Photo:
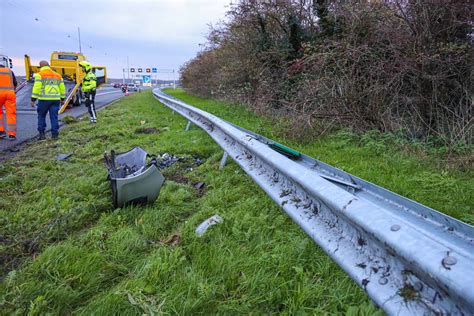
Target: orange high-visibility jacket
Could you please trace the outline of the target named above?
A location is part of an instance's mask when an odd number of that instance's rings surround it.
[[[12,71],[8,68],[4,67],[0,67],[0,91],[9,90],[13,90],[14,92],[14,83]]]

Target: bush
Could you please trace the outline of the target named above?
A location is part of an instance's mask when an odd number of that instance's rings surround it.
[[[473,140],[472,74],[471,69],[473,53],[470,18],[473,6],[466,1],[418,0],[347,1],[327,0],[301,1],[292,0],[266,1],[244,0],[231,7],[227,15],[227,21],[211,29],[205,49],[181,68],[181,79],[184,87],[193,93],[245,103],[256,111],[286,116],[291,119],[296,134],[321,133],[338,125],[364,131],[375,129],[383,132],[405,130],[409,138],[426,140],[433,136],[442,140],[442,146],[471,145]]]

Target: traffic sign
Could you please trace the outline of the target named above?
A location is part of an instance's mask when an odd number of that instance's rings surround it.
[[[135,68],[130,68],[130,72],[135,72]]]
[[[152,68],[152,72],[155,73],[157,73],[157,68]]]
[[[151,86],[151,76],[149,75],[144,75],[143,78],[143,86]]]
[[[138,72],[142,73],[140,72],[142,72],[142,68],[138,68]]]
[[[151,72],[151,69],[150,68],[146,68],[146,72],[149,73]]]

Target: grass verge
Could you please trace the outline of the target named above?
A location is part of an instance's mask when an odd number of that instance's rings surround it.
[[[102,314],[203,313],[344,313],[354,315],[379,313],[360,289],[233,163],[219,171],[220,148],[204,132],[195,127],[185,133],[186,120],[160,104],[148,92],[131,96],[99,112],[99,124],[91,125],[83,119],[62,129],[60,142],[47,141],[33,144],[16,157],[0,163],[0,258],[3,268],[0,289],[0,314]],[[283,142],[303,152],[461,219],[472,221],[472,171],[438,170],[433,162],[385,148],[376,141],[363,143],[353,133],[341,132],[305,145],[281,138],[283,128],[253,114],[242,107],[193,97],[177,89],[171,93],[188,102],[242,126]],[[198,167],[181,164],[166,170],[167,181],[156,204],[145,207],[133,206],[113,210],[102,154],[107,150],[125,151],[138,145],[151,153],[170,153],[182,156],[198,156],[205,162]],[[224,222],[209,229],[203,237],[195,237],[194,230],[199,223],[215,214],[222,215]],[[68,161],[55,161],[57,154],[74,152]],[[194,183],[205,182],[204,188],[197,189]]]

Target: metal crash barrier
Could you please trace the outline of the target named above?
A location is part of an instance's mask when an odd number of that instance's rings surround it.
[[[474,227],[395,193],[317,160],[288,148],[262,136],[225,121],[220,118],[169,96],[158,89],[154,89],[153,94],[160,102],[207,132],[224,151],[221,167],[225,166],[226,158],[231,158],[342,268],[359,284],[375,303],[390,315],[472,315],[474,310]]]
[[[108,169],[108,178],[111,182],[113,203],[116,208],[131,204],[146,204],[153,203],[157,198],[161,188],[165,180],[164,176],[160,172],[155,159],[152,159],[147,165],[147,157],[149,157],[146,151],[139,147],[136,147],[126,153],[117,154],[112,150],[110,155],[104,153],[105,162]]]

